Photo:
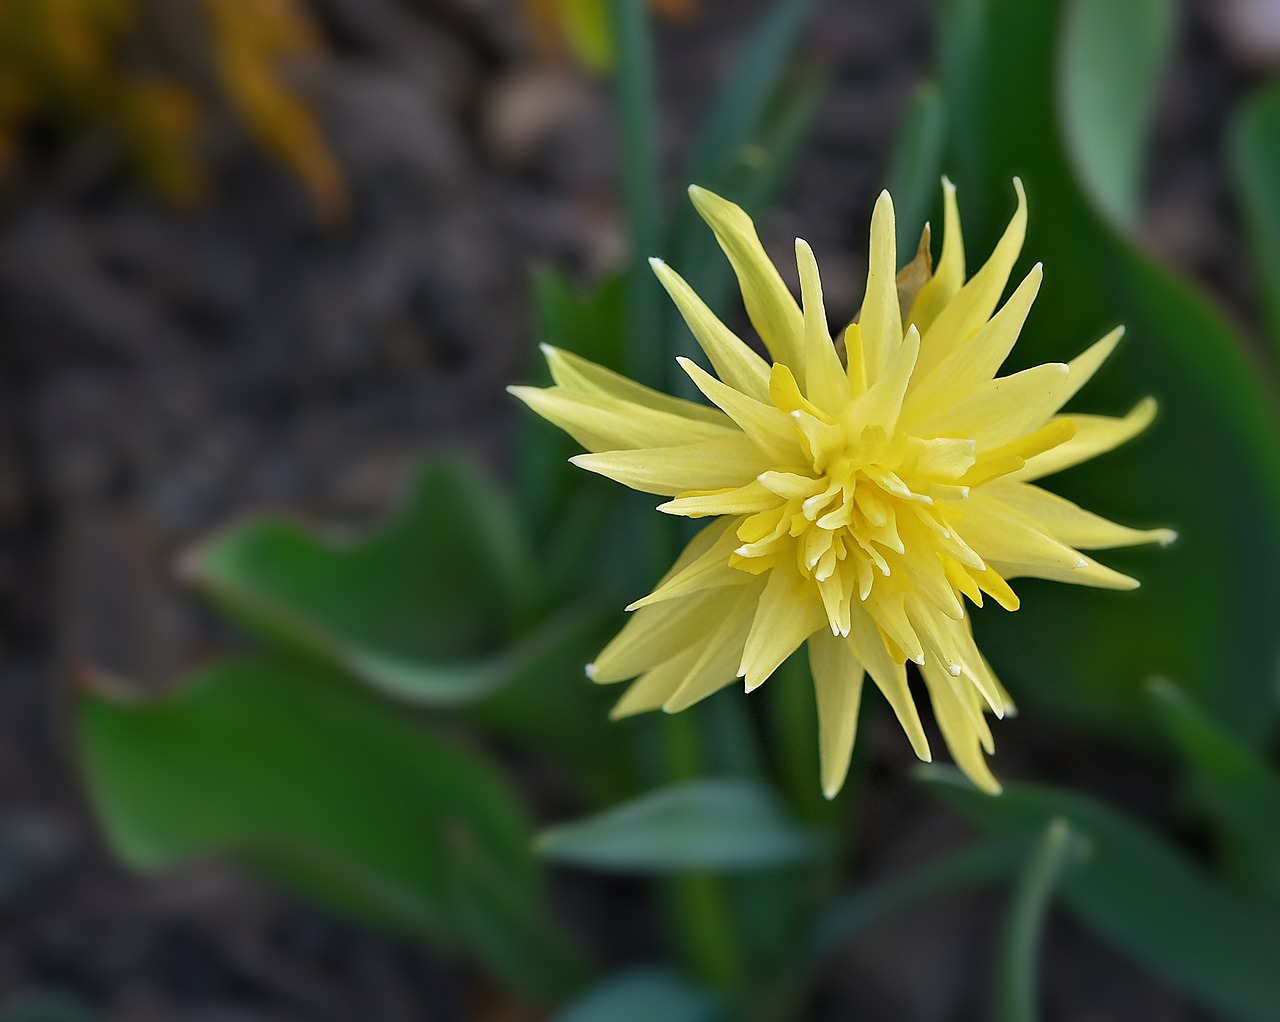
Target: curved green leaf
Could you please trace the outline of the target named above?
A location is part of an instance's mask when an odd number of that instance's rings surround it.
[[[1227,871],[1249,892],[1263,894],[1280,903],[1280,775],[1255,753],[1238,742],[1200,712],[1176,687],[1166,681],[1152,682],[1149,691],[1166,731],[1192,774],[1200,801],[1204,804],[1217,828]]]
[[[296,664],[257,659],[230,661],[208,668],[171,696],[146,703],[125,697],[103,678],[76,694],[76,730],[84,776],[102,825],[119,856],[138,869],[158,869],[208,854],[233,854],[338,909],[417,935],[463,943],[516,983],[548,997],[565,993],[581,978],[556,930],[540,915],[541,883],[523,810],[501,777],[478,755],[423,730],[335,675]],[[511,969],[513,958],[477,936],[477,914],[521,942],[525,965],[540,964],[541,978]],[[503,913],[495,916],[493,893],[473,877],[479,863],[503,878]],[[508,926],[513,915],[526,921],[525,935]]]
[[[1273,83],[1249,99],[1236,114],[1231,127],[1230,150],[1232,165],[1247,232],[1253,246],[1259,295],[1275,358],[1280,361],[1280,84]]]
[[[192,551],[183,561],[184,574],[195,586],[268,643],[345,671],[396,697],[425,704],[452,705],[479,700],[550,655],[574,627],[568,620],[554,621],[512,643],[533,600],[536,573],[522,533],[504,497],[463,464],[442,460],[426,467],[401,511],[386,526],[366,536],[324,536],[282,519],[260,518],[220,535]]]
[[[1068,0],[1062,29],[1059,92],[1063,137],[1080,182],[1101,211],[1120,227],[1132,228],[1139,218],[1143,163],[1161,78],[1172,49],[1177,12],[1173,0]]]
[[[1280,970],[1276,969],[1275,949],[1280,945],[1280,911],[1243,899],[1214,882],[1195,865],[1146,829],[1104,805],[1081,795],[1046,787],[1010,786],[1001,796],[984,796],[952,770],[930,767],[920,771],[928,783],[951,804],[992,835],[1030,839],[1060,817],[1088,838],[1092,850],[1087,860],[1064,876],[1060,884],[1065,905],[1084,923],[1137,960],[1210,1005],[1254,1020],[1280,1018]]]
[[[886,172],[887,186],[894,200],[897,251],[905,255],[913,254],[920,243],[921,232],[937,202],[947,135],[946,107],[944,97],[936,84],[927,81],[917,89],[898,132]]]
[[[633,872],[716,871],[767,869],[811,861],[823,854],[823,843],[817,831],[798,825],[787,816],[780,800],[765,787],[745,780],[707,779],[671,785],[584,820],[554,827],[541,834],[536,845],[543,856],[554,861],[603,870]]]

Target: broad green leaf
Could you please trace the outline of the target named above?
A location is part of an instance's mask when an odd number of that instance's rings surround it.
[[[578,977],[564,966],[561,938],[540,914],[540,872],[530,853],[529,821],[503,779],[478,755],[428,732],[335,675],[294,663],[247,658],[214,665],[168,697],[152,701],[131,700],[100,679],[76,695],[76,733],[85,781],[104,830],[117,853],[135,868],[155,870],[210,853],[235,855],[332,906],[412,934],[467,946],[515,984],[532,978],[512,971],[513,957],[480,937],[478,930],[506,928],[517,906],[529,932],[509,930],[510,940],[523,939],[526,970],[541,962],[544,980],[530,991],[547,997],[563,994]],[[493,895],[473,877],[481,862],[504,879],[502,912],[492,909]]]
[[[1061,879],[1063,903],[1087,926],[1143,964],[1216,1009],[1257,1020],[1280,1018],[1280,970],[1276,970],[1276,949],[1280,944],[1280,911],[1240,897],[1213,881],[1198,867],[1145,828],[1089,797],[1047,787],[1010,785],[1001,796],[984,796],[952,770],[930,767],[920,771],[935,791],[977,824],[995,836],[1032,838],[1058,817],[1089,838],[1091,855]]]
[[[514,514],[503,497],[463,464],[439,461],[427,466],[405,505],[392,521],[366,536],[327,536],[278,518],[258,518],[218,536],[191,552],[183,563],[187,579],[230,614],[269,643],[341,669],[398,698],[428,704],[453,705],[482,699],[523,671],[533,670],[562,643],[572,623],[559,619],[516,638],[532,603],[536,573]]]
[[[1225,868],[1247,892],[1265,895],[1280,903],[1280,774],[1250,749],[1242,745],[1199,711],[1175,686],[1164,680],[1151,684],[1150,695],[1169,736],[1192,774],[1198,796],[1215,824],[1225,858]]]
[[[1253,246],[1259,299],[1269,333],[1274,357],[1280,362],[1280,84],[1273,83],[1261,90],[1242,105],[1231,124],[1230,147],[1231,161],[1247,234]]]
[[[1062,873],[1087,851],[1087,842],[1062,818],[1054,818],[1033,849],[1019,877],[1002,935],[997,972],[995,1005],[997,1022],[1032,1022],[1041,1016],[1036,1008],[1037,964],[1041,934],[1051,897]]]
[[[897,232],[896,243],[898,253],[907,258],[917,250],[923,228],[938,200],[946,140],[946,104],[941,92],[934,83],[925,83],[918,88],[899,128],[886,172],[887,187],[893,197]]]
[[[608,978],[576,999],[555,1016],[554,1022],[679,1022],[720,1022],[728,1018],[727,1007],[718,996],[669,970],[654,967],[634,969]]]
[[[1057,128],[1054,79],[1062,0],[945,0],[940,6],[941,85],[947,99],[949,132],[947,171],[957,185],[971,267],[980,265],[1014,209],[1011,177],[1021,175],[1029,196],[1029,228],[1020,275],[1036,260],[1044,261],[1045,282],[1009,369],[1072,357],[1119,323],[1129,331],[1113,358],[1069,408],[1087,412],[1122,413],[1150,393],[1162,403],[1155,426],[1124,449],[1045,481],[1050,488],[1107,517],[1136,526],[1169,525],[1180,533],[1173,547],[1105,552],[1099,559],[1141,579],[1142,589],[1131,593],[1102,592],[1052,583],[1018,582],[1023,607],[1014,615],[984,611],[974,616],[981,643],[1016,700],[1032,701],[1135,737],[1147,715],[1139,680],[1154,673],[1178,677],[1197,704],[1250,743],[1263,740],[1273,722],[1270,674],[1278,652],[1273,609],[1280,604],[1280,427],[1272,383],[1222,316],[1192,289],[1129,245],[1101,221],[1073,175]]]
[[[732,871],[774,868],[812,861],[824,854],[820,834],[791,820],[775,794],[758,784],[744,780],[706,779],[673,784],[592,817],[551,828],[538,837],[538,849],[544,857],[558,862],[603,870],[629,872]]]
[[[1067,0],[1061,34],[1059,97],[1063,138],[1082,186],[1105,216],[1123,228],[1134,228],[1140,215],[1140,191],[1146,146],[1162,75],[1171,53],[1177,14],[1175,0]]]

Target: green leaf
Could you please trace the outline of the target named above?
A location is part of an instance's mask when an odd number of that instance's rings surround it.
[[[1036,963],[1039,952],[1040,936],[1051,897],[1062,873],[1087,851],[1086,841],[1062,818],[1054,818],[1034,848],[1019,878],[1002,936],[996,983],[996,1022],[1034,1022],[1039,1016],[1036,1006],[1037,972]]]
[[[277,518],[260,518],[222,534],[191,552],[183,563],[186,577],[200,590],[267,643],[345,671],[398,698],[429,704],[454,705],[480,699],[553,653],[571,625],[561,619],[510,643],[529,611],[536,574],[515,515],[502,496],[464,464],[438,460],[426,467],[402,509],[388,524],[366,536],[326,536]]]
[[[1061,879],[1062,901],[1082,922],[1140,962],[1214,1008],[1254,1019],[1280,1018],[1280,970],[1276,970],[1275,948],[1280,945],[1280,911],[1238,897],[1209,878],[1195,865],[1144,828],[1106,806],[1081,795],[1045,787],[1011,786],[1000,796],[985,796],[953,771],[931,767],[920,770],[923,777],[943,798],[992,835],[1031,840],[1059,816],[1090,840],[1092,855]]]
[[[136,868],[154,870],[208,854],[233,854],[334,907],[415,935],[464,944],[513,982],[541,996],[560,996],[580,978],[565,961],[563,940],[540,913],[541,873],[531,855],[528,821],[503,779],[479,756],[422,729],[337,676],[300,664],[248,658],[214,665],[171,696],[146,703],[125,697],[100,678],[76,695],[76,730],[84,776],[102,825],[118,855]],[[477,931],[506,929],[510,940],[522,939],[523,960],[496,948]],[[492,894],[474,873],[482,868],[502,876],[504,905],[497,911]],[[525,922],[518,932],[507,925],[516,914]]]
[[[58,993],[38,993],[19,997],[9,1002],[0,1013],[0,1022],[97,1022],[99,1016],[78,999]]]
[[[917,250],[923,228],[938,200],[943,157],[946,143],[946,107],[944,99],[935,83],[925,83],[917,89],[898,131],[886,173],[887,187],[893,197],[897,232],[897,251],[908,258]]]
[[[1264,895],[1280,903],[1280,775],[1249,748],[1240,744],[1208,718],[1170,682],[1156,680],[1148,689],[1165,729],[1192,774],[1200,801],[1204,804],[1216,826],[1227,871],[1247,892]]]
[[[758,784],[744,780],[708,779],[673,784],[587,819],[551,828],[538,837],[538,851],[553,861],[603,870],[631,872],[730,871],[773,868],[812,861],[824,853],[819,833],[792,822],[774,793]]]
[[[1280,84],[1273,83],[1258,92],[1242,105],[1233,118],[1230,136],[1231,165],[1244,217],[1245,226],[1253,248],[1258,284],[1258,293],[1275,358],[1280,361]]]
[[[1044,261],[1045,282],[1009,369],[1072,357],[1118,323],[1129,329],[1117,353],[1068,409],[1117,415],[1148,393],[1159,398],[1163,411],[1148,433],[1120,451],[1047,480],[1049,488],[1109,518],[1136,526],[1169,525],[1180,533],[1172,548],[1106,552],[1100,559],[1140,578],[1143,588],[1133,593],[1101,592],[1052,583],[1018,582],[1023,605],[1016,615],[981,612],[974,620],[984,650],[1016,699],[1031,700],[1133,739],[1148,716],[1139,681],[1153,673],[1178,677],[1198,704],[1248,742],[1260,742],[1272,726],[1274,701],[1269,680],[1278,649],[1273,609],[1280,604],[1280,423],[1270,383],[1225,320],[1192,289],[1136,250],[1101,221],[1073,175],[1056,124],[1054,67],[1063,4],[1058,0],[944,0],[939,26],[949,130],[948,171],[957,183],[972,267],[987,255],[1013,210],[1012,176],[1022,175],[1030,202],[1029,226],[1021,274],[1035,259]],[[1231,480],[1228,486],[1201,484],[1194,480]]]
[[[608,978],[582,995],[555,1016],[555,1022],[699,1022],[720,1022],[728,1017],[726,1006],[720,998],[703,988],[693,985],[674,972],[656,967],[634,969]]]
[[[741,150],[757,137],[766,112],[779,90],[796,45],[812,7],[812,0],[779,0],[760,21],[738,58],[732,71],[720,89],[712,108],[704,120],[693,148],[686,173],[689,182],[715,189],[719,179],[740,157]]]
[[[1173,0],[1068,0],[1062,29],[1060,67],[1060,106],[1063,137],[1081,184],[1105,216],[1124,228],[1134,228],[1140,216],[1140,190],[1145,152],[1162,75],[1171,54],[1177,13]]]

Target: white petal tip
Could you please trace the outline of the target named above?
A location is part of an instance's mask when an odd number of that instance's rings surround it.
[[[835,787],[824,787],[823,792],[823,797],[828,801],[832,801],[839,794],[840,786]]]
[[[557,350],[555,347],[548,343],[542,342],[538,346],[541,353],[546,357],[550,358]]]
[[[1178,535],[1176,531],[1169,529],[1156,530],[1156,541],[1160,546],[1165,547],[1173,543],[1178,539]]]
[[[961,665],[953,663],[948,663],[946,666],[951,677],[959,677],[962,671]]]
[[[741,557],[746,557],[750,556],[747,546],[740,546],[734,550],[734,554]]]
[[[592,681],[596,680],[598,673],[596,665],[593,661],[584,666],[584,673],[587,678]]]
[[[923,654],[919,654],[908,657],[911,661],[919,666],[923,666],[925,659]]]
[[[660,270],[666,266],[665,262],[661,258],[655,257],[650,257],[648,261],[651,268],[656,271]]]

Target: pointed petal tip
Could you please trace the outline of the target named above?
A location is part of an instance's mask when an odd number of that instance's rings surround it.
[[[597,680],[598,672],[595,661],[587,663],[584,667],[584,673],[587,678],[592,681]]]
[[[658,257],[649,257],[648,262],[651,268],[656,272],[658,272],[665,268],[666,264],[664,260]]]
[[[1177,541],[1178,537],[1178,533],[1172,529],[1163,528],[1154,530],[1155,540],[1161,547],[1166,547]]]
[[[948,175],[944,174],[940,176],[943,189],[953,195],[956,191],[956,187]]]

